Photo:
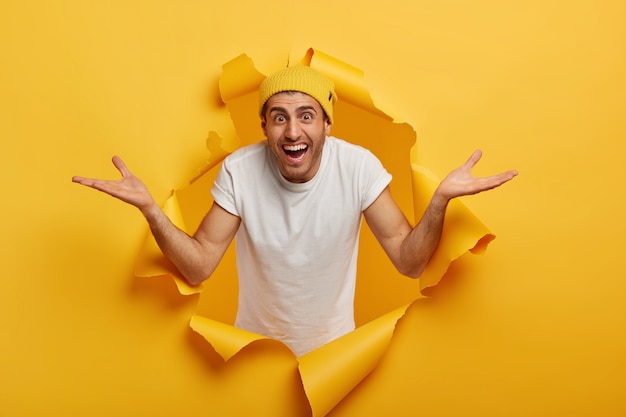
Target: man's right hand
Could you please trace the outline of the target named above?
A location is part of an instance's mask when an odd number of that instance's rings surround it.
[[[145,214],[156,204],[153,198],[144,183],[131,172],[119,156],[113,156],[112,161],[115,166],[122,175],[122,178],[118,180],[108,180],[73,176],[72,181],[95,189],[110,195],[136,207]]]

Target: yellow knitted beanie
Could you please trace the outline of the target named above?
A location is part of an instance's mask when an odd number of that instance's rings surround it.
[[[331,124],[333,121],[333,105],[337,100],[337,96],[334,89],[334,82],[319,72],[308,66],[302,65],[295,65],[283,69],[268,76],[262,83],[259,89],[259,112],[262,113],[264,105],[271,96],[278,93],[286,91],[296,91],[304,93],[312,97],[317,100],[326,114]]]

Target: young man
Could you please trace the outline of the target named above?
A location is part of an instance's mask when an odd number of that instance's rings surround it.
[[[333,106],[337,99],[332,81],[308,66],[292,66],[270,75],[259,89],[261,126],[267,140],[238,150],[225,159],[212,189],[215,202],[192,237],[173,225],[156,203],[143,183],[131,173],[118,156],[112,160],[123,177],[116,181],[74,177],[72,181],[100,190],[135,206],[143,213],[163,253],[192,285],[198,284],[211,275],[232,240],[236,236],[237,266],[240,285],[236,326],[282,341],[300,356],[354,329],[353,306],[359,233],[362,216],[399,272],[414,278],[421,274],[439,243],[447,205],[452,198],[481,192],[498,186],[512,179],[518,173],[511,171],[485,178],[474,178],[470,171],[482,155],[476,151],[465,164],[453,171],[440,183],[423,217],[414,228],[410,225],[389,192],[390,175],[372,152],[329,135],[333,119]]]

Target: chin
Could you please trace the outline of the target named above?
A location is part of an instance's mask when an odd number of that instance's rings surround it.
[[[284,178],[291,182],[298,183],[308,182],[311,178],[309,178],[310,174],[308,169],[299,169],[295,170],[291,169],[286,170],[281,172]]]

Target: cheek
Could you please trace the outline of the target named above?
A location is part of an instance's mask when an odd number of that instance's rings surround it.
[[[279,155],[282,151],[278,143],[278,141],[274,136],[273,138],[270,132],[270,136],[266,136],[267,143],[270,150],[275,156],[279,156]]]
[[[278,142],[278,138],[275,134],[274,136],[270,130],[266,136],[268,143],[270,147],[274,148],[277,146]]]
[[[274,146],[276,144],[277,140],[277,136],[275,132],[270,128],[266,127],[263,132],[270,146]]]

